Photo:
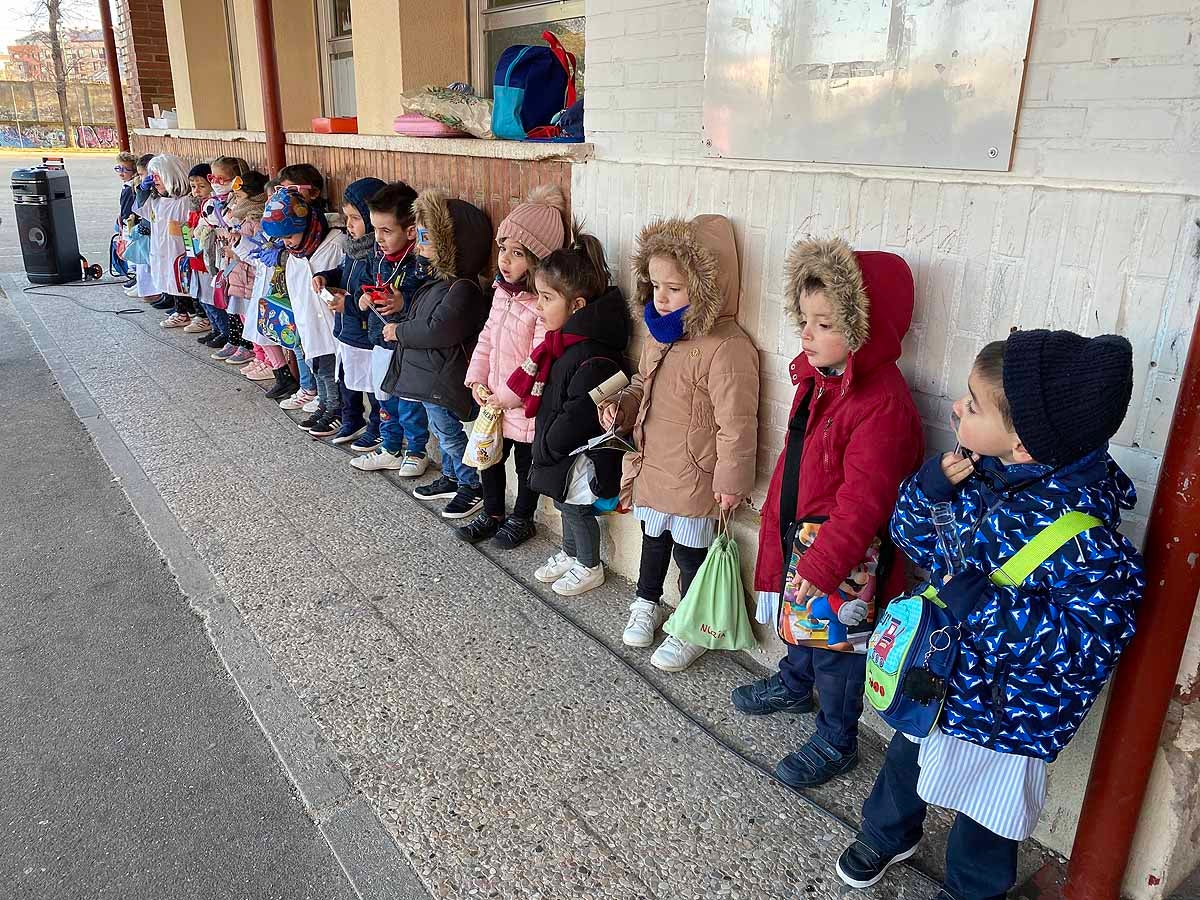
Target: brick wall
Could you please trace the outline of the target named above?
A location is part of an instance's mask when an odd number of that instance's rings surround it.
[[[288,162],[293,164],[306,162],[317,166],[326,178],[328,195],[336,204],[346,184],[360,177],[373,176],[389,181],[404,180],[419,190],[437,186],[484,209],[495,225],[538,184],[551,183],[560,185],[569,202],[571,187],[570,163],[560,161],[519,161],[457,156],[300,145],[288,143],[285,150]],[[171,152],[193,162],[208,161],[220,155],[239,156],[265,172],[265,144],[253,141],[229,141],[135,135],[130,139],[135,153]]]
[[[167,45],[164,14],[162,0],[117,0],[118,21],[115,29],[118,39],[127,96],[127,116],[130,128],[146,127],[145,119],[153,115],[153,106],[157,103],[163,110],[175,108],[174,90]]]
[[[1200,243],[1200,81],[1197,0],[1039,0],[1020,111],[1013,168],[1009,174],[706,159],[701,134],[707,3],[703,0],[587,0],[588,89],[586,124],[595,157],[573,169],[575,211],[600,237],[626,291],[630,288],[629,262],[639,228],[654,217],[723,212],[734,224],[742,266],[743,298],[740,320],[760,347],[763,373],[758,487],[752,500],[757,507],[781,444],[792,391],[786,367],[801,345],[782,304],[782,264],[787,248],[802,235],[843,235],[858,247],[890,250],[905,257],[916,277],[916,312],[901,363],[925,422],[931,450],[950,446],[949,412],[979,347],[1016,326],[1121,332],[1135,345],[1135,390],[1129,417],[1114,442],[1113,455],[1137,483],[1141,502],[1124,526],[1136,541],[1143,532],[1197,307]],[[1048,804],[1035,837],[1058,851],[1069,852],[1100,718],[1095,714],[1052,769]],[[1155,861],[1156,888],[1127,883],[1131,897],[1157,897],[1196,861],[1196,847],[1160,836],[1144,853]],[[620,522],[610,528],[609,554],[626,574],[637,571],[637,529]],[[739,536],[751,565],[754,515],[741,514]],[[778,657],[779,643],[763,632],[759,659],[771,665]],[[1200,804],[1159,814],[1198,824]],[[1153,810],[1142,830],[1171,835]],[[1179,784],[1180,796],[1194,794],[1194,785]]]

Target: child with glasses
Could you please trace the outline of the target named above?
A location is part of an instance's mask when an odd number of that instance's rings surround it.
[[[127,221],[132,214],[135,196],[136,170],[137,159],[130,152],[120,152],[113,170],[122,185],[119,198],[119,212],[115,225],[115,233],[122,234],[127,225]],[[110,255],[110,263],[112,270],[125,275],[127,280],[124,286],[127,290],[135,286],[136,278],[131,269],[117,253],[115,245]]]

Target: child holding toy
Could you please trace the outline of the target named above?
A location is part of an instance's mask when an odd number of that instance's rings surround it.
[[[902,257],[886,252],[852,250],[843,240],[805,240],[793,247],[786,261],[786,297],[801,329],[802,352],[788,367],[796,388],[784,451],[780,455],[761,514],[755,588],[778,602],[793,552],[800,552],[788,598],[802,605],[815,598],[827,598],[839,622],[858,631],[871,631],[870,604],[861,599],[834,600],[843,582],[864,564],[876,539],[884,534],[901,482],[921,463],[923,428],[897,361],[913,314],[913,275]],[[734,689],[731,702],[748,715],[811,711],[814,686],[821,700],[815,733],[800,750],[787,756],[777,766],[778,777],[796,787],[814,787],[853,769],[858,764],[857,729],[863,706],[866,660],[864,654],[791,643],[777,675]],[[901,565],[877,573],[881,593],[894,597],[904,585]],[[806,524],[818,526],[810,546],[797,546],[797,537]]]

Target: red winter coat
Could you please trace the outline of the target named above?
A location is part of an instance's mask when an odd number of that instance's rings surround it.
[[[902,257],[884,252],[854,252],[840,240],[799,244],[788,261],[788,297],[793,306],[807,279],[819,277],[847,335],[855,349],[842,376],[827,377],[812,367],[802,352],[788,368],[796,388],[792,413],[811,388],[813,393],[803,447],[796,512],[797,520],[826,516],[814,544],[802,556],[798,573],[825,592],[833,592],[864,557],[874,536],[884,535],[903,480],[920,466],[923,455],[923,430],[908,387],[896,363],[901,354],[901,342],[910,325],[914,299],[912,274]],[[761,517],[755,577],[755,590],[780,592],[785,565],[778,517],[786,448],[778,459]],[[904,569],[898,558],[883,589],[888,600],[904,589]]]

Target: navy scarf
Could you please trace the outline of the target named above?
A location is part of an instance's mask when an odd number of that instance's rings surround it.
[[[673,344],[684,337],[684,318],[690,307],[686,306],[665,315],[659,315],[652,301],[644,306],[644,320],[651,334],[658,343]]]

